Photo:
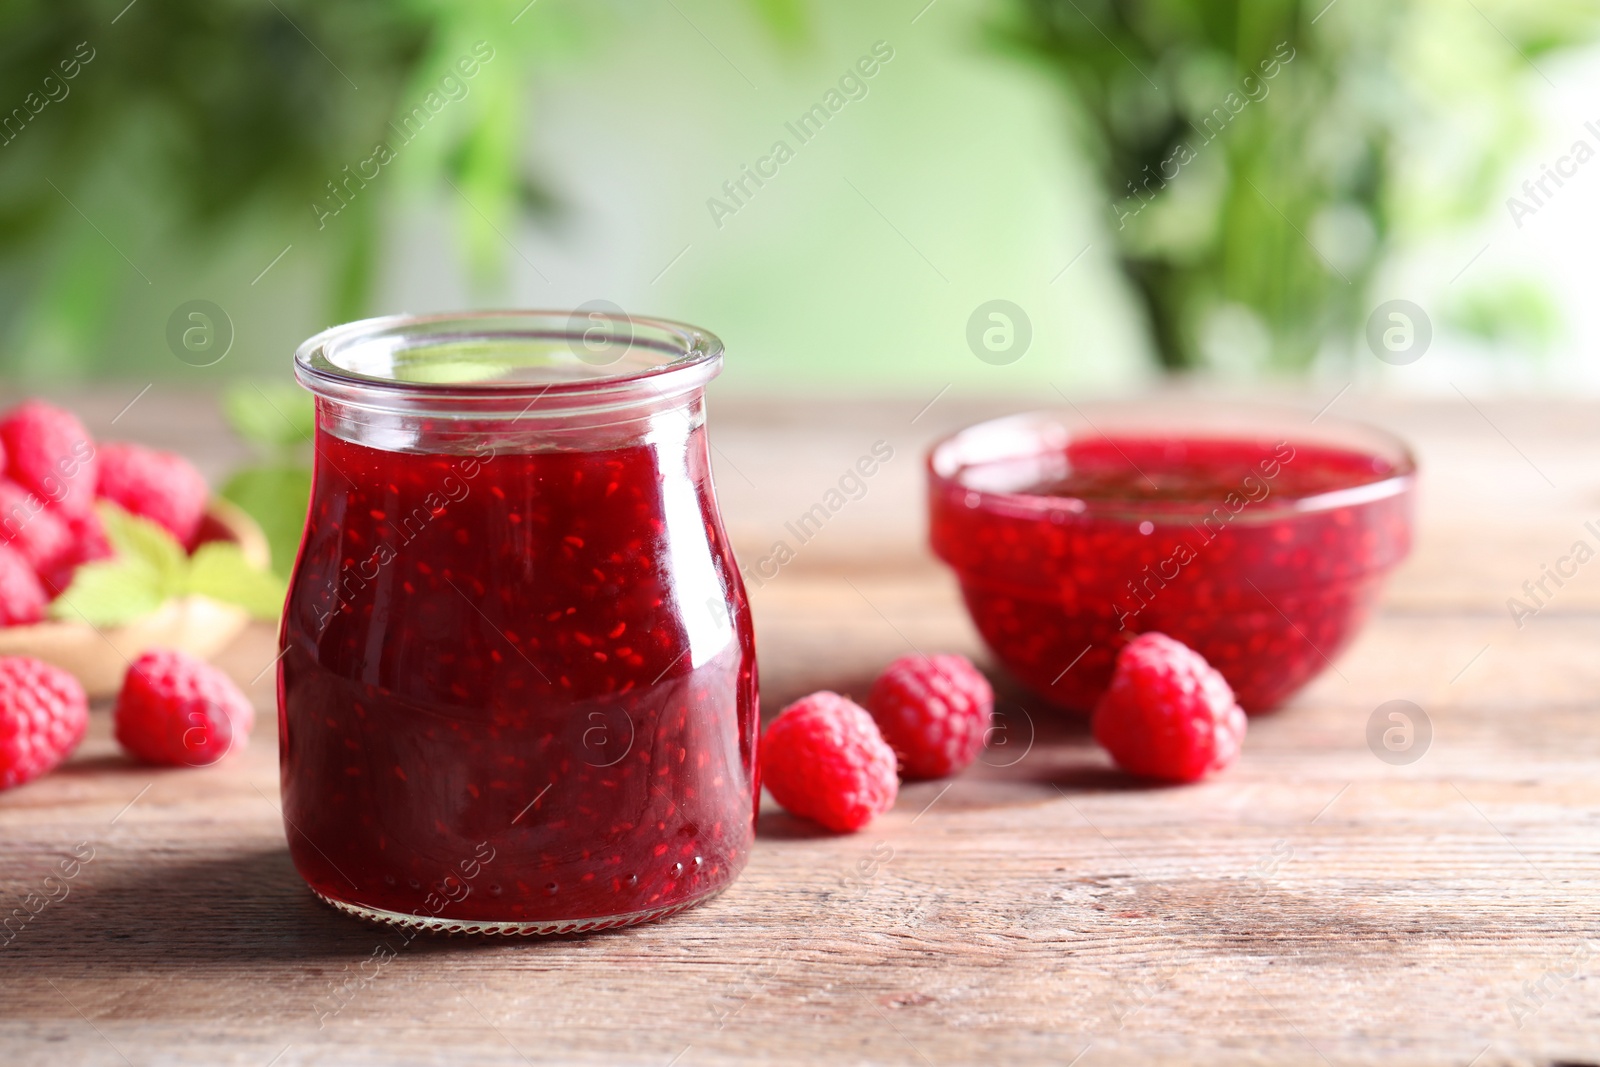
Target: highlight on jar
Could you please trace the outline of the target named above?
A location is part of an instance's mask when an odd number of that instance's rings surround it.
[[[431,930],[515,934],[580,932],[650,921],[706,901],[731,884],[749,858],[757,803],[757,675],[750,613],[712,489],[703,388],[719,371],[724,350],[715,335],[682,324],[621,316],[507,312],[374,319],[334,328],[303,343],[295,357],[298,380],[316,396],[316,458],[310,508],[282,619],[279,685],[283,815],[293,863],[315,894],[339,909],[370,920]]]

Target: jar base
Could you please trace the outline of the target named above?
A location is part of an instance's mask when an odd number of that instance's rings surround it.
[[[340,911],[372,923],[436,934],[523,936],[546,936],[585,933],[631,926],[663,919],[710,901],[721,893],[725,887],[718,887],[684,901],[664,907],[615,915],[573,920],[523,921],[466,920],[420,916],[383,910],[334,899],[312,888],[313,895]]]

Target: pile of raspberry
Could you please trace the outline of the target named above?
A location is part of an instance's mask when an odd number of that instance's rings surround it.
[[[993,691],[983,675],[962,655],[916,655],[894,660],[871,687],[865,708],[831,690],[813,693],[785,707],[766,729],[760,744],[760,771],[766,788],[783,808],[840,833],[859,830],[895,804],[900,779],[941,778],[969,767],[986,742],[993,716]],[[1164,634],[1148,633],[1133,639],[1121,650],[1111,684],[1093,713],[1092,734],[1118,765],[1135,776],[1189,783],[1232,765],[1240,752],[1247,721],[1226,680],[1198,653]]]
[[[95,502],[107,501],[163,527],[185,548],[195,547],[210,492],[202,475],[183,457],[134,444],[96,443],[73,412],[30,398],[0,415],[0,627],[25,626],[45,621],[50,603],[70,586],[78,567],[113,554]],[[180,652],[157,648],[131,662],[114,710],[115,736],[124,749],[140,760],[161,764],[198,766],[212,763],[245,743],[253,723],[253,706],[233,682],[219,669]],[[70,672],[30,656],[0,656],[0,790],[20,785],[57,767],[82,741],[88,725],[88,701],[82,686]]]
[[[164,527],[184,546],[193,547],[210,493],[202,475],[183,457],[133,444],[111,443],[97,444],[74,413],[34,398],[14,406],[0,418],[0,626],[30,625],[44,620],[50,602],[67,589],[78,566],[112,555],[105,530],[94,508],[97,500],[108,501]]]

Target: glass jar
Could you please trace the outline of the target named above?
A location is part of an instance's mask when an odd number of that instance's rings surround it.
[[[317,397],[316,461],[307,525],[282,624],[279,693],[283,808],[292,861],[318,897],[356,916],[412,927],[470,933],[566,933],[649,921],[704,901],[728,885],[747,861],[756,810],[757,681],[750,613],[713,492],[704,421],[704,386],[721,368],[718,338],[685,325],[602,314],[492,312],[374,319],[333,328],[306,341],[295,354],[297,379]]]

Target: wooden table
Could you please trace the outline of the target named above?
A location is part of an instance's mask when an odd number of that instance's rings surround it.
[[[396,937],[316,903],[290,867],[279,817],[269,630],[252,630],[222,657],[263,715],[248,753],[215,769],[151,771],[121,757],[97,708],[89,739],[62,771],[0,797],[0,884],[8,901],[38,890],[63,858],[93,850],[63,900],[42,910],[0,954],[0,1062],[7,1064],[407,1064],[855,1062],[895,1063],[1544,1064],[1600,1060],[1595,877],[1600,846],[1600,562],[1589,563],[1519,630],[1505,603],[1580,538],[1600,546],[1581,522],[1600,517],[1600,406],[1572,403],[1362,403],[1352,391],[1334,409],[1387,424],[1416,443],[1426,470],[1417,547],[1358,644],[1283,713],[1253,721],[1242,762],[1219,780],[1187,788],[1140,788],[1113,772],[1084,731],[1000,681],[1014,742],[951,782],[908,785],[895,809],[858,836],[827,836],[769,806],[744,877],[712,905],[656,925],[565,941],[417,939],[375,972],[360,965]],[[754,561],[878,439],[895,456],[774,579],[754,590],[766,713],[820,686],[862,693],[875,670],[911,645],[984,656],[948,576],[922,548],[920,453],[934,434],[1020,403],[925,395],[869,402],[716,399],[713,416],[720,494],[742,560]],[[121,435],[185,447],[216,475],[238,456],[206,400],[157,386],[117,423]],[[1432,721],[1432,746],[1411,765],[1390,765],[1368,750],[1366,724],[1379,703],[1412,699]],[[71,398],[102,431],[139,385]],[[1309,414],[1335,393],[1295,397]]]

